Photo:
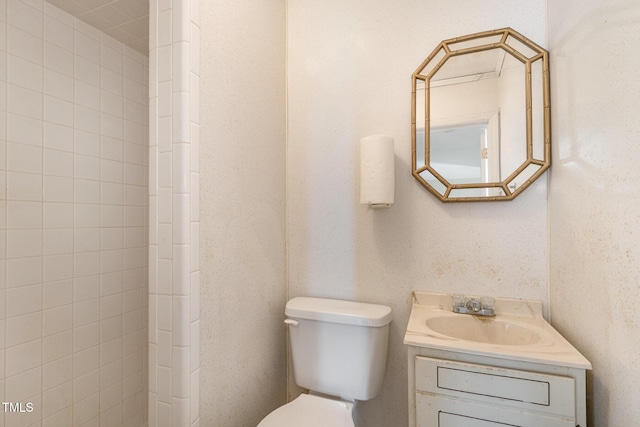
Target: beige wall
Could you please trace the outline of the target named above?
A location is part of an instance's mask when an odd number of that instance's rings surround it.
[[[202,168],[202,423],[209,425],[251,425],[284,401],[285,334],[280,325],[285,298],[297,295],[315,295],[384,303],[394,308],[387,376],[381,397],[359,405],[359,424],[373,427],[406,423],[406,355],[402,342],[412,290],[463,292],[538,299],[551,306],[552,321],[594,364],[591,425],[634,425],[639,418],[634,399],[639,394],[635,358],[639,352],[638,331],[640,326],[636,260],[639,250],[635,232],[639,204],[632,190],[638,181],[635,154],[639,129],[635,121],[637,80],[623,77],[640,62],[631,39],[638,31],[638,6],[627,0],[610,6],[601,0],[546,5],[545,1],[485,1],[471,9],[468,2],[316,2],[301,0],[287,4],[287,207],[284,211],[284,32],[284,12],[281,5],[235,5],[231,11],[218,2],[203,4],[203,37]],[[442,205],[410,176],[410,75],[440,39],[509,25],[544,47],[548,31],[551,54],[554,164],[549,195],[546,175],[513,202]],[[358,140],[375,133],[391,134],[396,140],[396,204],[390,210],[372,211],[358,204]],[[289,251],[284,259],[285,218]],[[289,384],[293,398],[296,390],[290,377]]]
[[[639,158],[640,123],[638,119],[640,84],[634,72],[640,65],[640,52],[637,48],[640,29],[640,6],[635,0],[609,1],[603,0],[571,1],[549,2],[549,44],[551,55],[553,146],[553,161],[549,202],[550,228],[550,292],[553,324],[589,358],[595,368],[589,382],[592,387],[589,418],[591,426],[640,425],[640,409],[637,404],[640,393],[640,369],[637,364],[640,351],[640,268],[640,239],[638,235],[640,204],[637,189],[640,178]]]
[[[285,403],[286,379],[286,346],[283,316],[286,295],[285,252],[285,10],[283,2],[249,0],[229,2],[217,1],[201,1],[201,181],[201,359],[200,426],[246,427],[255,425],[274,408]]]
[[[359,425],[370,427],[400,426],[407,423],[406,352],[402,341],[410,309],[410,295],[413,290],[457,292],[547,300],[547,209],[546,174],[513,202],[495,203],[442,204],[411,176],[410,156],[411,74],[442,39],[479,31],[510,26],[544,47],[545,43],[545,1],[424,2],[352,1],[323,1],[297,0],[288,3],[288,155],[287,159],[288,275],[290,296],[315,295],[390,304],[394,311],[390,342],[390,355],[384,389],[377,399],[359,404]],[[388,210],[371,210],[359,204],[358,139],[373,134],[389,134],[396,139],[396,204]]]

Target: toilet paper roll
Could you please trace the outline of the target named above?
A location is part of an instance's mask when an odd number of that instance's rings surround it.
[[[390,207],[394,202],[394,181],[395,177],[394,166],[394,138],[382,135],[373,135],[361,139],[360,144],[361,175],[360,186],[360,200],[361,204],[368,204],[373,207]]]

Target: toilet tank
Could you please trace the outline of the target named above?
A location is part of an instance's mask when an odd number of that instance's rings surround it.
[[[391,308],[381,305],[323,298],[295,297],[287,303],[285,313],[289,327],[292,361],[296,384],[309,390],[345,399],[368,400],[374,398],[380,391],[384,376],[387,356],[389,325],[392,319]]]

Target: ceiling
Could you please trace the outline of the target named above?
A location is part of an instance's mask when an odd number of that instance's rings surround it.
[[[148,55],[149,35],[149,0],[46,0],[50,3],[85,22],[139,52]]]

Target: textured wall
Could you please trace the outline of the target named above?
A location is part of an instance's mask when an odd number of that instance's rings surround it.
[[[571,1],[549,2],[549,44],[551,55],[553,146],[553,161],[549,202],[550,224],[550,286],[552,323],[592,361],[589,421],[592,426],[640,425],[640,411],[637,402],[640,391],[640,371],[637,360],[640,349],[640,269],[640,240],[638,236],[640,204],[636,188],[640,180],[639,155],[640,123],[638,119],[638,98],[640,87],[635,71],[640,65],[640,52],[637,47],[640,33],[640,6],[635,0],[609,1],[603,0]]]
[[[545,1],[486,1],[479,2],[457,1],[318,1],[297,0],[288,3],[288,156],[287,160],[288,276],[290,296],[311,295],[360,300],[390,305],[394,310],[387,375],[381,395],[373,401],[359,404],[360,426],[375,427],[402,425],[407,423],[406,352],[402,341],[410,309],[411,290],[458,292],[547,300],[547,183],[545,175],[514,201],[501,203],[442,204],[411,176],[411,74],[443,38],[510,26],[544,47],[545,43]],[[374,211],[359,205],[359,138],[374,134],[389,134],[396,139],[396,203],[391,209]]]
[[[0,413],[0,425],[12,426],[25,425],[69,426],[90,425],[139,427],[145,422],[147,339],[147,115],[147,58],[41,0],[0,0],[0,392],[3,402],[32,402],[33,413]]]
[[[286,293],[285,258],[285,2],[267,0],[215,1],[201,2],[202,53],[201,76],[201,266],[202,270],[201,303],[202,327],[201,336],[201,426],[239,427],[254,426],[273,409],[285,402],[286,378],[286,344],[283,316]]]

